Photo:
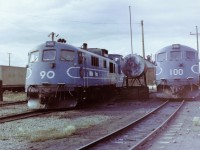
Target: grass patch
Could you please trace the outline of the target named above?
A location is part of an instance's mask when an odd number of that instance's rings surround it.
[[[64,138],[73,134],[76,130],[74,126],[70,125],[62,129],[58,129],[54,128],[46,130],[37,131],[30,137],[30,141],[33,142],[42,142],[48,140],[50,140],[51,138],[51,140]]]
[[[40,118],[23,120],[28,122],[24,122],[23,124],[20,122],[21,125],[17,128],[14,138],[21,139],[25,139],[30,141],[31,142],[43,142],[48,140],[52,140],[64,138],[76,133],[77,130],[81,129],[85,129],[102,123],[109,119],[111,117],[99,115],[92,115],[94,116],[81,117],[74,119],[61,119],[53,117],[51,118]],[[2,137],[2,139],[6,139],[9,137]]]
[[[3,101],[11,101],[9,102],[16,101],[21,101],[26,100],[26,93],[24,92],[13,92],[7,91],[3,93]]]

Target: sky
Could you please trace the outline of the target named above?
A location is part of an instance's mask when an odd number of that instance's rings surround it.
[[[120,54],[125,56],[131,53],[131,44],[130,23],[129,6],[131,6],[132,34],[133,53],[140,55],[142,55],[142,36],[141,19],[144,23],[144,35],[145,55],[152,55],[153,60],[156,52],[166,46],[173,44],[182,44],[197,49],[196,35],[190,35],[190,32],[196,33],[196,26],[199,27],[199,33],[200,31],[200,2],[193,0],[130,0],[0,0],[0,65],[9,65],[9,54],[10,56],[10,65],[24,67],[28,64],[28,52],[35,49],[34,48],[38,45],[52,39],[47,36],[52,32],[59,34],[58,38],[62,38],[66,39],[67,43],[74,46],[81,47],[83,43],[88,43],[88,47],[93,48],[103,48],[108,50],[110,54]]]

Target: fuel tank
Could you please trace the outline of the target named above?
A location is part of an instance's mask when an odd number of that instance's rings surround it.
[[[146,71],[146,67],[147,69],[146,65],[145,60],[140,56],[136,54],[130,54],[124,57],[124,61],[121,63],[122,71],[127,77],[131,77],[134,78],[139,77],[145,73]]]

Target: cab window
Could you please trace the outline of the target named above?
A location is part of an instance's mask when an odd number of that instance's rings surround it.
[[[35,52],[31,52],[29,58],[29,62],[31,63],[38,62],[39,58],[39,51],[33,51]]]
[[[45,50],[43,51],[43,55],[42,60],[45,61],[51,61],[55,60],[56,56],[56,50],[55,49],[51,49],[49,50]]]
[[[195,52],[190,51],[186,51],[186,60],[194,60],[195,58]]]
[[[106,68],[107,68],[107,61],[105,60],[103,60],[103,67]]]
[[[181,60],[181,52],[179,51],[171,51],[170,54],[170,60]]]
[[[99,67],[99,58],[95,56],[91,56],[91,65],[94,66]]]
[[[157,61],[162,62],[162,61],[166,61],[167,57],[166,52],[162,52],[164,53],[159,53],[157,56]]]
[[[75,57],[75,52],[71,50],[61,50],[60,60],[63,61],[73,61]]]

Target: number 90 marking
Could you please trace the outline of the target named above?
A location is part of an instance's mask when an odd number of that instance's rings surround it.
[[[183,69],[170,69],[170,75],[183,75]]]
[[[53,71],[48,71],[46,74],[46,71],[41,71],[40,73],[41,79],[45,78],[45,76],[50,79],[51,79],[55,77],[55,72]]]

